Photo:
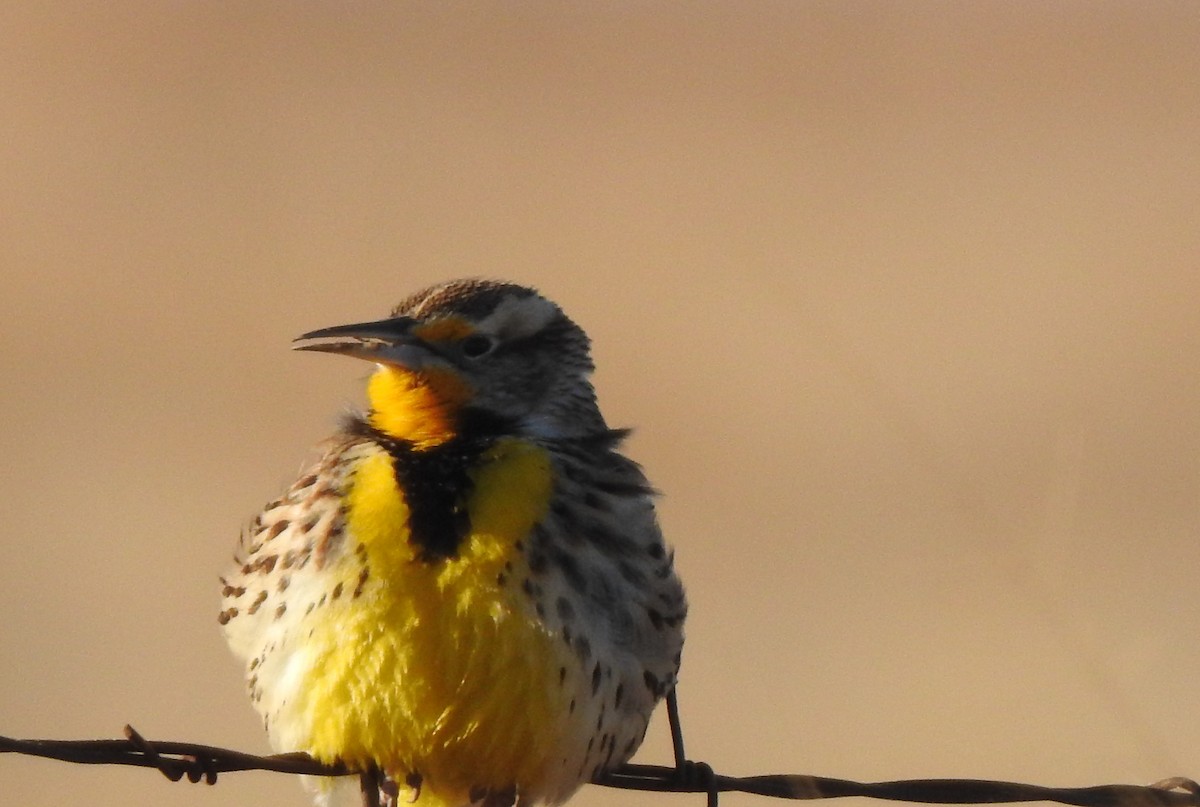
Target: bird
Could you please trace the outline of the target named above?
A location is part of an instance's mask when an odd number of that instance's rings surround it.
[[[375,777],[383,804],[405,800],[420,807],[501,807],[563,803],[583,784],[627,761],[642,743],[653,709],[677,684],[688,603],[655,513],[655,493],[641,467],[619,451],[629,430],[609,428],[596,402],[589,337],[555,303],[529,286],[470,277],[434,285],[407,297],[384,319],[312,330],[297,338],[294,348],[371,361],[366,409],[347,415],[311,465],[241,533],[231,570],[222,578],[220,622],[233,653],[244,663],[248,692],[273,747]],[[321,779],[314,798],[327,804],[333,787]]]

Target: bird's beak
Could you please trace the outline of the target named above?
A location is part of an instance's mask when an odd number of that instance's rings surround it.
[[[293,349],[332,353],[354,357],[382,364],[396,365],[417,371],[435,356],[428,344],[412,333],[417,320],[407,317],[396,317],[378,321],[335,326],[312,331],[302,335],[293,341]]]

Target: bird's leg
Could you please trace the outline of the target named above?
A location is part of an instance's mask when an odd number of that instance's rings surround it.
[[[673,686],[666,696],[668,718],[674,755],[677,780],[684,786],[702,788],[707,795],[707,807],[718,807],[718,793],[712,768],[706,763],[688,761],[685,753],[676,690]]]
[[[517,793],[515,787],[507,789],[495,791],[489,791],[482,801],[482,807],[514,807],[517,801]]]
[[[362,800],[363,807],[380,807],[381,772],[376,766],[372,766],[359,775]]]
[[[399,803],[399,786],[395,779],[385,772],[381,772],[379,781],[380,801],[381,807],[398,807]]]
[[[395,781],[385,772],[373,765],[367,770],[362,772],[359,776],[363,807],[397,807],[399,789]]]
[[[684,748],[676,690],[673,686],[666,695],[666,703],[672,743],[677,774],[683,779],[686,760]]]

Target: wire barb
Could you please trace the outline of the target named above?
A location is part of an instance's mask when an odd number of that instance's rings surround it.
[[[197,783],[203,779],[207,785],[216,785],[218,771],[213,767],[211,759],[192,754],[182,754],[174,758],[161,756],[153,745],[131,726],[127,724],[124,728],[124,733],[130,744],[150,762],[169,780],[175,782],[186,776],[191,783]]]

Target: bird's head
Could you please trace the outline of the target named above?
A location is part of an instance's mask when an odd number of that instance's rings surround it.
[[[587,335],[554,304],[532,289],[509,283],[469,278],[430,287],[403,300],[387,319],[318,329],[296,339],[296,349],[329,352],[367,360],[378,365],[368,385],[371,426],[422,449],[438,445],[469,429],[535,437],[558,437],[594,433],[605,428],[588,378],[592,369]]]

